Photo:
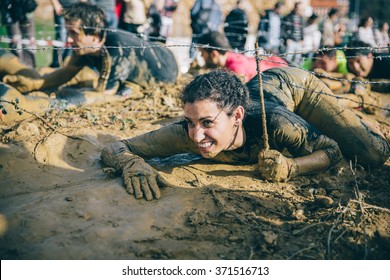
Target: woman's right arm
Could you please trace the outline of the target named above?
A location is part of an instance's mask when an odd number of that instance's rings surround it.
[[[259,152],[258,161],[260,171],[265,179],[273,181],[286,181],[297,176],[302,175],[312,174],[324,171],[338,163],[341,159],[342,155],[340,150],[336,142],[323,134],[299,116],[279,105],[272,113],[266,115],[269,121],[267,126],[270,132],[270,145],[276,150],[263,150]],[[289,151],[293,158],[289,158],[282,155],[279,151],[285,148]]]
[[[140,198],[145,197],[146,200],[158,199],[160,196],[159,186],[167,185],[163,179],[153,167],[146,163],[144,159],[155,157],[164,157],[187,152],[195,152],[196,150],[188,136],[186,129],[182,123],[176,123],[142,135],[122,141],[118,141],[110,144],[105,147],[102,152],[101,157],[104,164],[115,169],[118,172],[122,174],[126,191],[131,194],[134,194],[136,198]]]

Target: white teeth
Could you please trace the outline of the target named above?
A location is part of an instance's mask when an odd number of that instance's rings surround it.
[[[206,148],[212,145],[212,142],[208,142],[206,143],[201,143],[197,144],[200,146],[198,147],[205,148]]]

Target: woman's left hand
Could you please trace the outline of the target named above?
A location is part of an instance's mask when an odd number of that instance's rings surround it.
[[[258,155],[258,164],[262,177],[267,180],[272,181],[278,182],[280,181],[285,182],[294,177],[298,175],[298,168],[296,163],[294,159],[288,158],[282,155],[279,151],[275,150],[261,150]]]

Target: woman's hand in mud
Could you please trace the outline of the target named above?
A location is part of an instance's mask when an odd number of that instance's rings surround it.
[[[263,178],[270,181],[278,182],[280,181],[285,182],[289,179],[294,177],[298,175],[298,169],[296,164],[294,160],[289,158],[284,157],[279,151],[273,150],[261,150],[258,155],[258,163],[259,169]]]
[[[161,185],[162,181],[157,171],[153,168],[141,158],[135,158],[130,161],[123,169],[122,175],[124,182],[126,190],[129,194],[133,194],[136,198],[140,198],[144,197],[148,201],[155,199],[159,199],[161,195],[159,187],[159,182]]]
[[[155,199],[159,199],[161,195],[159,187],[175,187],[165,180],[154,168],[144,161],[144,159],[137,155],[131,153],[124,142],[120,141],[116,141],[109,144],[103,148],[101,156],[102,161],[106,166],[111,167],[118,172],[122,173],[122,176],[126,190],[129,194],[133,194],[137,198],[144,198],[149,201]]]
[[[19,75],[7,75],[3,77],[3,82],[9,85],[10,85],[19,91],[23,93],[34,91],[39,89],[43,83],[43,80],[39,79],[38,80],[23,76]]]

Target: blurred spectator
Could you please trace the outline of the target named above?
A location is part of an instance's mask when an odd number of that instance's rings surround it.
[[[116,15],[115,8],[116,10],[116,0],[93,0],[90,2],[94,3],[104,11],[107,17],[108,27],[110,29],[116,29],[118,26],[118,19]],[[85,0],[81,0],[80,2],[86,2]]]
[[[232,48],[240,50],[244,50],[245,48],[246,40],[248,32],[248,17],[246,13],[240,6],[241,0],[238,0],[235,8],[230,11],[226,17],[224,27],[224,31],[230,44]]]
[[[330,47],[335,46],[335,25],[338,18],[338,13],[337,9],[333,8],[328,12],[327,16],[324,20],[322,24],[322,40],[321,44],[323,45],[330,46]]]
[[[390,42],[389,37],[389,24],[386,22],[382,22],[375,31],[375,36],[379,47],[388,47]],[[388,48],[387,51],[389,51]]]
[[[366,17],[362,18],[358,26],[357,37],[357,39],[368,44],[373,47],[377,47],[377,43],[374,36],[373,26],[374,22],[372,18],[373,17]]]
[[[192,43],[197,43],[200,35],[207,32],[214,31],[219,31],[220,28],[223,21],[223,15],[220,7],[218,3],[214,0],[196,0],[190,12],[191,19],[192,37]],[[189,56],[190,60],[194,60],[196,56],[196,48],[192,47],[191,46]]]
[[[179,0],[155,0],[155,4],[157,9],[161,15],[161,26],[160,35],[166,38],[167,38],[172,35],[173,27],[173,15],[176,10],[177,9]]]
[[[243,77],[245,81],[248,81],[257,74],[256,57],[250,57],[240,53],[229,51],[230,47],[231,47],[225,34],[217,31],[213,31],[201,35],[198,43],[202,45],[209,45],[211,48],[200,48],[201,53],[205,61],[206,67],[211,68],[218,68],[220,67],[228,69]],[[260,63],[260,70],[264,71],[271,68],[288,66],[288,63],[282,58],[275,56],[269,56],[262,59]]]
[[[123,0],[115,0],[115,12],[118,22],[118,28],[119,26],[119,25],[121,21],[123,8],[124,6]]]
[[[303,32],[304,22],[302,14],[303,14],[303,6],[301,2],[296,2],[293,9],[290,14],[289,14],[283,19],[282,30],[282,38],[284,39],[284,43],[286,48],[286,52],[288,53],[287,58],[288,61],[293,62],[299,65],[302,56],[299,52],[302,50],[303,44]]]
[[[161,35],[162,21],[162,17],[155,4],[152,3],[149,8],[147,14],[147,24],[143,26],[143,30],[140,31],[145,34],[148,38],[148,40],[153,41],[158,41],[164,43],[166,43],[166,37],[165,37]]]
[[[194,34],[200,34],[211,31],[218,31],[222,23],[223,15],[220,7],[218,3],[214,0],[196,0],[190,12],[191,20],[191,27]]]
[[[9,48],[11,48],[13,53],[19,57],[23,62],[32,67],[36,67],[35,54],[35,28],[33,14],[37,6],[36,0],[1,0],[0,3],[2,23],[6,28],[7,34],[11,38],[12,42],[9,43]]]
[[[265,15],[260,21],[258,27],[258,31],[259,37],[258,42],[260,46],[268,52],[275,53],[273,54],[278,54],[281,43],[281,17],[280,13],[282,8],[282,2],[277,2],[275,5],[273,10],[266,10]]]
[[[55,39],[62,42],[66,43],[67,39],[67,34],[65,26],[65,20],[62,14],[63,8],[72,4],[73,3],[77,2],[77,0],[51,0],[51,5],[52,3],[54,13],[55,35]],[[52,61],[49,67],[56,68],[62,66],[65,58],[70,56],[71,50],[67,48],[57,48],[53,48]]]
[[[133,33],[139,33],[141,32],[137,29],[141,26],[145,24],[147,20],[146,9],[145,5],[144,0],[123,0],[122,15],[121,20],[120,18],[119,28],[127,31]]]
[[[347,22],[345,19],[341,19],[335,26],[335,30],[334,39],[335,47],[344,47],[348,45],[349,41],[348,27]]]
[[[304,39],[303,50],[306,51],[311,51],[312,52],[308,52],[307,57],[312,57],[315,51],[316,52],[317,51],[320,45],[321,37],[321,33],[319,30],[318,22],[319,20],[318,16],[316,14],[312,14],[314,15],[310,16],[305,27],[304,28]]]

